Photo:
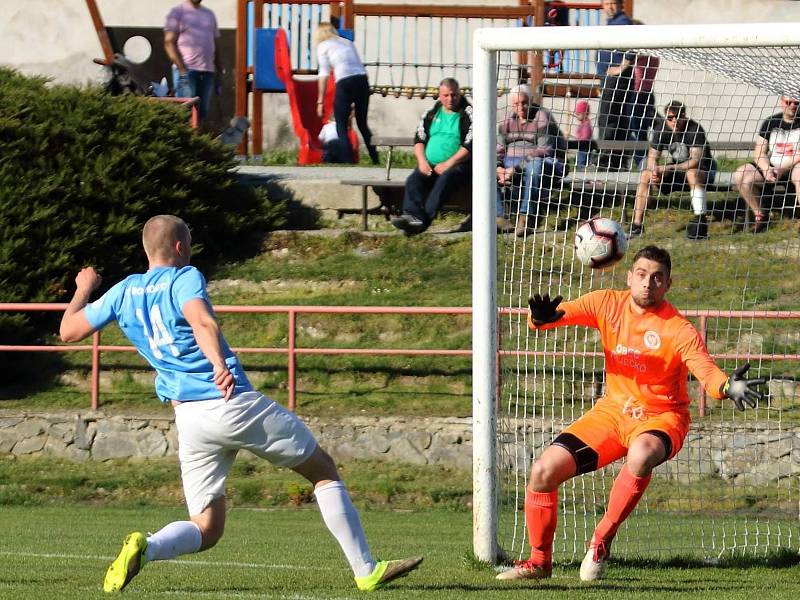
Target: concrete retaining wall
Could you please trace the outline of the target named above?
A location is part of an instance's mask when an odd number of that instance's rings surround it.
[[[76,460],[104,460],[124,458],[157,458],[176,454],[177,434],[173,418],[109,415],[101,413],[43,413],[12,411],[0,411],[0,454],[25,455],[50,455]],[[753,423],[737,425],[735,432],[730,423],[704,423],[695,425],[678,457],[658,469],[662,476],[684,482],[714,474],[741,485],[762,485],[776,480],[800,475],[800,427],[777,431],[774,424]],[[333,421],[305,420],[322,445],[337,459],[360,458],[419,464],[437,464],[463,469],[471,468],[472,442],[471,418],[402,418],[357,417]],[[527,475],[529,459],[511,463],[509,457],[516,453],[505,451],[522,439],[538,448],[548,443],[565,424],[550,421],[546,428],[528,420],[504,421],[499,430],[500,463],[507,469],[518,469]]]
[[[120,458],[156,458],[177,454],[177,431],[172,416],[153,417],[106,415],[101,412],[75,413],[44,413],[0,410],[0,454],[25,455],[50,455],[76,460],[92,460],[101,461]],[[418,464],[445,464],[464,469],[471,468],[471,418],[434,418],[420,419],[356,417],[332,422],[309,418],[305,421],[322,445],[338,459],[356,458],[385,460]]]

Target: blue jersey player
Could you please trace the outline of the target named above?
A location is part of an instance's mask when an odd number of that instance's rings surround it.
[[[252,388],[239,361],[226,342],[213,313],[203,275],[190,265],[191,239],[189,228],[179,217],[162,215],[151,218],[143,228],[143,245],[150,265],[146,273],[128,276],[91,304],[89,298],[102,279],[92,267],[83,268],[76,277],[76,291],[61,320],[60,335],[65,342],[80,341],[114,320],[156,372],[156,392],[161,401],[173,405],[178,437],[182,483],[190,520],[173,522],[151,535],[133,532],[127,536],[119,554],[109,567],[104,580],[105,592],[120,592],[149,561],[170,559],[214,547],[223,534],[225,519],[225,480],[239,449],[246,449],[278,466],[291,468],[314,484],[314,491],[324,522],[339,543],[353,571],[358,589],[370,591],[417,568],[423,557],[392,561],[375,561],[371,555],[358,514],[330,456],[320,448],[310,431],[295,415]]]

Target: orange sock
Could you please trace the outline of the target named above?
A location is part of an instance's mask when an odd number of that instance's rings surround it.
[[[535,492],[526,488],[525,507],[526,522],[531,550],[530,558],[537,564],[548,566],[552,563],[552,552],[553,540],[557,522],[558,500],[558,489],[551,492]]]
[[[605,514],[595,529],[593,540],[602,541],[608,544],[612,541],[619,527],[634,509],[643,495],[651,479],[651,475],[641,477],[633,476],[626,463],[615,480],[610,493],[609,504]]]

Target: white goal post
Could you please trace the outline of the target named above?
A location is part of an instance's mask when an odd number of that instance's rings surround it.
[[[713,53],[714,49],[723,49],[734,54],[747,48],[790,48],[789,52],[778,58],[779,67],[766,69],[764,73],[748,73],[747,65],[760,69],[759,60],[743,60],[743,65],[726,72],[724,66],[714,74],[762,89],[767,100],[754,109],[750,94],[746,96],[754,125],[774,109],[774,99],[783,94],[800,95],[800,23],[586,27],[486,28],[475,31],[473,39],[473,198],[472,208],[473,242],[473,549],[476,559],[494,563],[503,557],[524,558],[527,550],[522,513],[518,507],[510,509],[514,523],[509,529],[514,537],[513,543],[500,538],[498,519],[501,504],[498,459],[498,422],[497,407],[502,404],[498,374],[502,371],[498,340],[512,330],[516,336],[516,362],[522,364],[516,375],[524,391],[514,392],[520,395],[536,395],[538,383],[525,379],[529,366],[526,351],[536,349],[563,350],[562,343],[571,343],[568,335],[549,337],[546,343],[530,334],[524,324],[527,294],[534,292],[563,293],[566,299],[599,287],[624,287],[624,275],[631,253],[610,273],[575,271],[571,245],[574,223],[561,228],[550,221],[539,232],[519,236],[498,233],[496,225],[497,165],[497,140],[498,116],[504,102],[502,92],[518,82],[510,73],[519,71],[514,63],[521,52],[561,49],[585,51],[588,57],[596,50],[637,51],[666,49],[679,55],[685,48],[691,70],[704,60],[692,56],[692,48]],[[797,521],[800,462],[800,435],[796,426],[787,424],[782,408],[771,405],[754,411],[750,423],[770,439],[788,440],[788,452],[770,451],[774,461],[787,461],[787,469],[781,469],[775,480],[781,488],[780,502]],[[777,548],[797,548],[797,523],[773,525],[771,521],[756,518],[731,525],[733,531],[724,531],[710,543],[712,547],[705,553],[719,556],[732,549],[752,548],[761,553]],[[729,373],[732,365],[750,359],[761,375],[776,376],[782,367],[774,366],[763,349],[743,348],[739,340],[746,335],[750,341],[755,335],[751,319],[743,325],[721,325],[731,346],[720,343],[716,353],[724,358],[717,362]],[[747,256],[750,240],[741,233],[731,234],[721,233],[709,241],[710,256],[720,256],[729,251],[737,262]],[[498,291],[510,285],[500,270],[511,270],[519,293],[515,298],[500,305],[518,315],[514,327],[498,325]],[[732,311],[762,308],[757,302],[744,301],[756,282],[748,269],[740,268],[732,277],[742,290],[742,304],[724,306]],[[719,407],[720,416],[708,425],[721,430],[720,435],[734,435],[743,417],[726,412],[729,407]],[[800,252],[790,241],[791,235],[779,229],[773,238],[766,238],[783,249],[781,256],[794,268]],[[585,522],[589,532],[594,522],[593,510],[604,505],[606,494],[602,483],[597,483],[597,501],[578,516],[577,509],[569,508],[572,520]],[[521,466],[515,468],[520,487],[527,481],[530,460],[541,447],[523,439]],[[531,400],[520,414],[522,420],[545,411],[552,429],[543,438],[557,434],[561,420]],[[619,191],[620,203],[608,208],[610,216],[622,221],[625,214],[630,219],[630,197]],[[583,554],[584,533],[582,529],[563,545],[577,549],[567,559]],[[577,418],[591,403],[565,392],[563,396],[580,405],[580,410],[566,411],[568,417]],[[559,288],[567,271],[581,283],[564,294]],[[756,127],[748,124],[740,138],[743,142],[755,140]],[[682,235],[663,242],[672,250],[680,251],[684,240]],[[678,76],[667,87],[671,97],[682,95]],[[658,209],[678,209],[678,200],[659,200]],[[602,356],[589,366],[595,372],[602,372]],[[749,153],[743,149],[731,170],[746,159]],[[562,185],[556,192],[565,196],[575,190]],[[639,172],[635,168],[627,183],[639,182]],[[676,302],[678,310],[707,308],[700,305],[687,307]],[[715,94],[729,94],[730,86],[721,85]],[[662,70],[669,73],[664,64],[673,54],[662,54]],[[498,245],[507,248],[510,258],[498,254]],[[563,386],[576,388],[582,383],[570,379]],[[711,475],[727,484],[724,472]],[[587,353],[592,346],[584,342],[578,349]],[[597,169],[586,175],[587,179],[597,180]],[[728,126],[721,120],[717,131],[728,131]],[[536,276],[527,277],[523,269],[536,270]],[[571,109],[552,110],[557,117]],[[504,260],[515,261],[513,267],[503,267]],[[530,436],[541,436],[535,424]],[[780,308],[797,312],[800,305]],[[662,240],[652,238],[645,241],[659,245]],[[748,537],[757,528],[756,543]],[[780,528],[778,543],[771,537]],[[549,262],[541,260],[541,253],[547,253]],[[717,509],[724,514],[725,508],[721,503]],[[700,449],[699,454],[706,456],[706,449]],[[687,246],[687,253],[698,246]],[[792,408],[797,399],[791,396]],[[605,182],[612,178],[604,173]],[[665,102],[656,104],[660,110]],[[621,181],[615,173],[614,182]],[[794,328],[798,321],[790,321]],[[719,266],[711,264],[712,271]]]

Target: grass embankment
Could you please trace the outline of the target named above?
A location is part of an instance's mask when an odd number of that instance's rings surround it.
[[[653,242],[671,249],[674,283],[669,297],[680,309],[789,310],[800,307],[800,278],[794,276],[800,266],[800,248],[793,220],[781,221],[767,233],[754,237],[729,220],[710,223],[710,240],[690,243],[682,233],[691,211],[679,204],[650,213],[645,236],[632,241],[625,263],[610,272],[594,272],[572,260],[571,240],[578,217],[576,209],[564,209],[541,220],[537,232],[523,241],[503,235],[498,275],[503,281],[497,296],[502,306],[524,307],[530,292],[551,290],[569,298],[598,287],[624,287],[627,261],[643,245]],[[296,231],[271,234],[260,255],[241,263],[224,265],[210,275],[209,291],[215,304],[296,305],[471,306],[471,236],[426,234],[412,238],[354,231],[325,231],[312,235]],[[464,416],[471,414],[471,365],[468,357],[303,356],[298,357],[298,412],[305,415],[388,414]],[[311,314],[298,316],[297,343],[298,348],[470,348],[471,320],[468,316],[346,315]],[[36,373],[20,374],[18,386],[3,390],[2,408],[85,409],[88,405],[88,353],[64,354],[59,365],[38,364]],[[796,353],[797,339],[784,321],[723,318],[708,319],[709,348],[716,353]],[[159,409],[152,391],[152,375],[135,354],[103,353],[102,403],[108,410]],[[236,315],[219,316],[228,339],[232,346],[287,347],[287,318],[283,315]],[[286,402],[286,356],[245,354],[243,360],[255,386],[282,402]],[[590,372],[602,372],[602,359],[572,365],[532,358],[518,366],[515,359],[504,359],[504,367],[546,373],[548,381],[561,378],[572,385]],[[545,338],[526,337],[524,324],[503,328],[503,344],[535,348]],[[800,373],[795,362],[761,363],[761,374],[790,378]],[[581,342],[573,348],[597,350],[593,337],[582,329],[557,334]],[[124,343],[120,333],[113,327],[104,332],[103,343]],[[557,397],[571,388],[553,384]],[[547,402],[561,403],[548,392]],[[736,360],[721,365],[730,371]]]

